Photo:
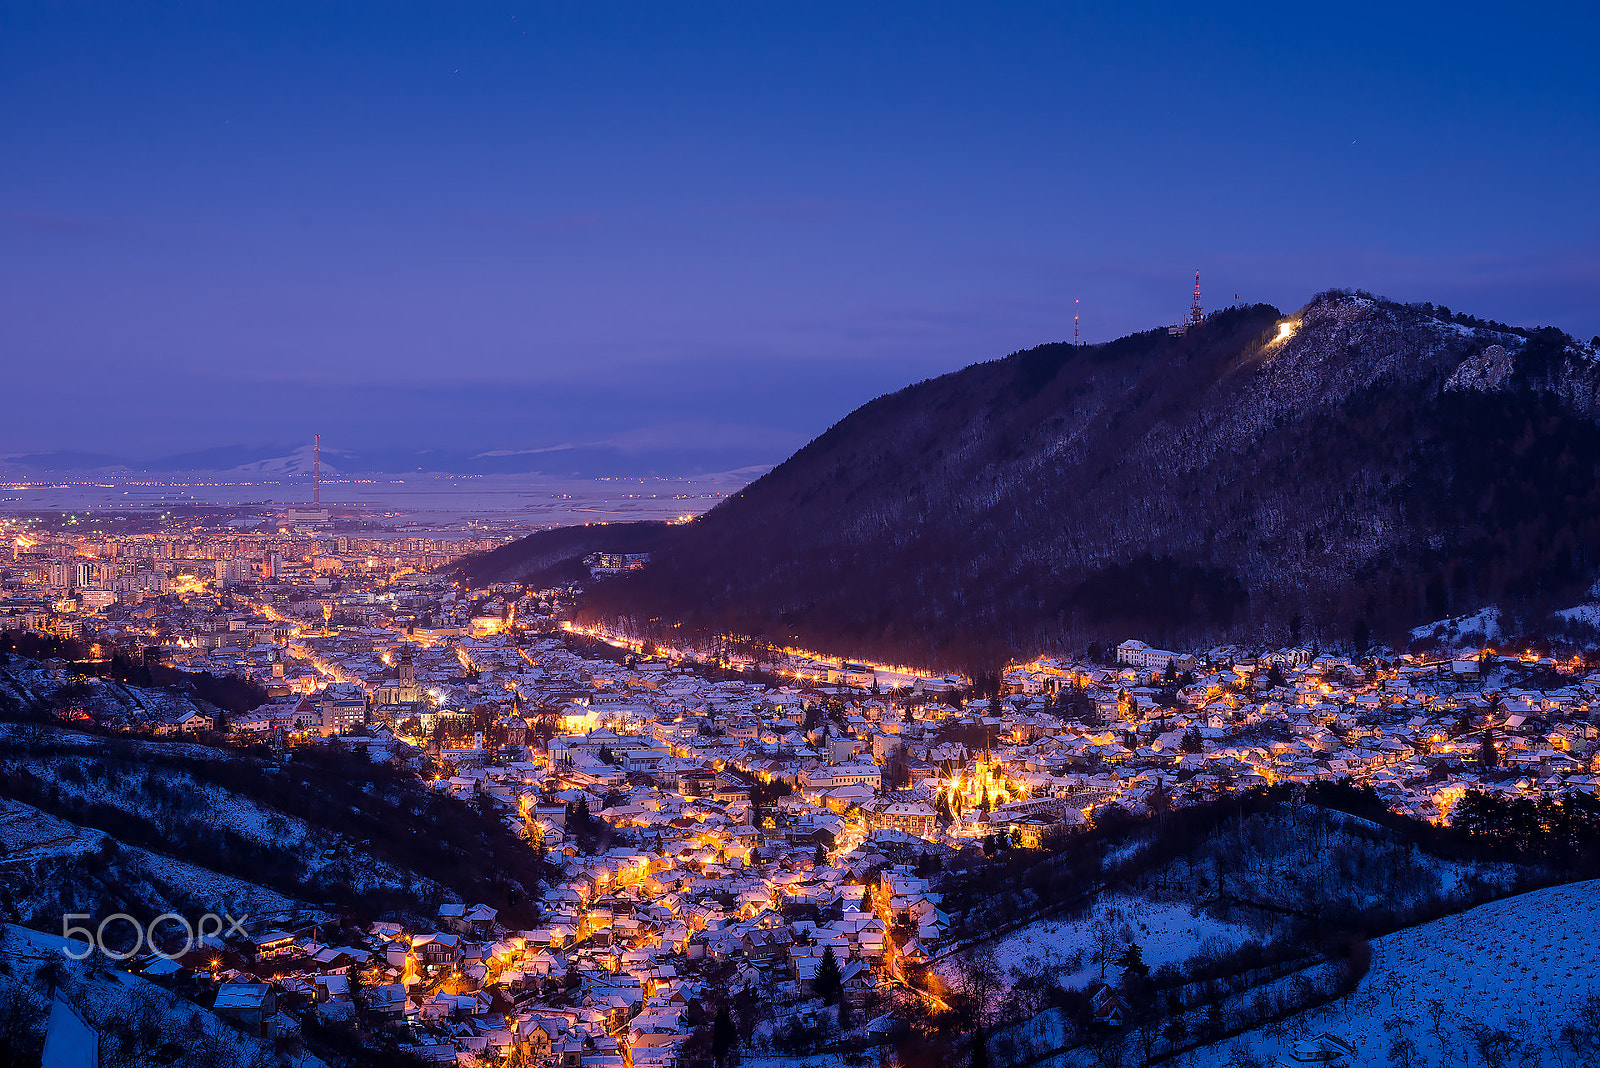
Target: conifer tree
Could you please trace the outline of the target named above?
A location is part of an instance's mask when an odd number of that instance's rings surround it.
[[[712,1039],[712,1051],[715,1064],[720,1068],[728,1063],[729,1055],[737,1041],[737,1032],[731,1017],[727,1003],[723,1002],[719,1007],[713,1026]]]
[[[842,987],[842,974],[831,944],[825,948],[815,975],[814,988],[817,994],[821,996],[825,1005],[832,1005],[840,994]]]
[[[1123,968],[1125,977],[1136,976],[1142,978],[1148,976],[1149,970],[1142,957],[1142,951],[1138,943],[1130,943],[1117,959],[1117,963]]]

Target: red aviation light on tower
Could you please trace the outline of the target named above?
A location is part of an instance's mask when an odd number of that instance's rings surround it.
[[[1195,283],[1190,318],[1190,325],[1197,325],[1204,322],[1204,315],[1201,303],[1200,273],[1198,268],[1195,272]]]

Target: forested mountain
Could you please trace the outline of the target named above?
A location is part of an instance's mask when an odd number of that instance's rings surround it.
[[[911,386],[862,406],[768,474],[692,523],[667,531],[648,566],[594,587],[585,613],[643,636],[728,633],[921,665],[988,668],[1005,656],[1138,636],[1172,645],[1263,637],[1341,644],[1494,602],[1536,612],[1582,594],[1595,575],[1600,536],[1598,354],[1555,329],[1521,330],[1433,308],[1333,290],[1288,317],[1265,305],[1219,311],[1180,336],[1159,328],[1095,346],[1045,345]]]

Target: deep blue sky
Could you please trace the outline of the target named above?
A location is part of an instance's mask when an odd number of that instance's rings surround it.
[[[310,436],[396,468],[418,449],[451,456],[615,442],[618,466],[771,462],[874,395],[982,359],[1069,335],[1075,297],[1092,341],[1183,318],[1196,266],[1212,305],[1242,296],[1292,309],[1326,286],[1352,286],[1513,322],[1600,334],[1600,116],[1596,9],[1491,5],[1054,5],[597,3],[403,5],[369,5],[0,5],[0,335],[6,404],[0,453],[69,449],[137,458],[245,444],[245,452]],[[560,471],[559,451],[524,462]]]

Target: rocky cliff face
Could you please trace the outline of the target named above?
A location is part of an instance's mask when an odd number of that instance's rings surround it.
[[[1476,390],[1480,392],[1490,392],[1505,387],[1514,371],[1514,360],[1502,345],[1494,344],[1486,347],[1481,353],[1464,359],[1447,381],[1444,388],[1448,390]]]
[[[1559,334],[1455,321],[1367,296],[1334,293],[1287,317],[1267,306],[1225,310],[1179,337],[1155,330],[1098,346],[1046,345],[916,385],[863,406],[769,474],[694,523],[674,530],[647,568],[596,588],[587,611],[645,634],[661,628],[736,634],[924,664],[981,665],[1004,655],[1136,635],[1168,643],[1279,635],[1298,617],[1303,639],[1340,643],[1364,622],[1381,632],[1500,599],[1560,598],[1592,580],[1600,520],[1595,478],[1600,442],[1594,353]]]

